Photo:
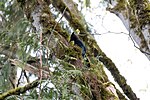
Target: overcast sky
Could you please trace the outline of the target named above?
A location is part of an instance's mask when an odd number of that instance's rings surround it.
[[[111,58],[118,68],[123,76],[127,79],[127,83],[131,86],[133,90],[140,99],[141,100],[149,100],[150,96],[150,77],[149,79],[150,73],[150,62],[143,53],[142,53],[137,49],[135,48],[133,43],[127,34],[128,34],[128,32],[118,17],[117,18],[114,14],[108,13],[110,12],[105,11],[105,9],[101,7],[100,7],[96,9],[93,9],[90,11],[84,10],[85,17],[88,22],[94,26],[92,28],[98,33],[103,35],[95,35],[95,39],[96,39],[100,47],[105,53],[107,56]],[[91,2],[91,7],[95,7],[96,8],[98,6],[98,2],[94,1],[95,2]],[[108,71],[107,71],[110,80],[113,81],[113,79]],[[108,33],[108,31],[112,32],[113,33]]]

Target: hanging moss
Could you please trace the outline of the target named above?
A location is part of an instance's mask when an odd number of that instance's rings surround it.
[[[124,0],[117,0],[117,5],[112,9],[119,12],[120,12],[125,10],[126,8],[127,2]]]

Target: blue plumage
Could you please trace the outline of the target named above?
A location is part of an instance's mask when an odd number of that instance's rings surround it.
[[[82,57],[84,58],[86,51],[85,45],[83,43],[74,33],[74,31],[71,36],[71,37],[70,41],[74,41],[75,44],[79,46],[82,50]]]

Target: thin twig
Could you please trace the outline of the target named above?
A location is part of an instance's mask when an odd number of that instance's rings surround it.
[[[15,88],[15,85],[12,79],[9,77],[9,80],[12,85],[13,88]]]
[[[134,47],[141,51],[141,52],[145,54],[150,55],[150,53],[147,52],[140,49],[140,48],[136,46],[136,44],[133,39],[130,32],[129,31],[129,36],[131,40],[133,43]]]
[[[21,78],[23,74],[23,70],[22,69],[21,74],[18,80],[17,87],[19,86]]]
[[[129,36],[132,42],[133,42],[135,48],[136,48],[141,51],[143,53],[148,55],[150,55],[150,53],[147,52],[142,50],[139,47],[137,47],[135,41],[133,39],[131,35],[131,28],[129,27]],[[126,8],[127,9],[127,16],[128,16],[128,19],[131,19],[129,18],[129,9],[128,8]],[[130,20],[129,20],[129,22],[128,21],[129,25],[132,25],[130,24]],[[138,21],[138,20],[137,20]],[[138,23],[139,23],[139,22]]]
[[[66,6],[63,12],[61,17],[55,25],[51,32],[51,33],[48,40],[48,44],[49,44],[51,37],[56,27],[63,17],[66,11],[67,7]]]
[[[113,32],[109,31],[101,34],[96,33],[98,34],[90,34],[93,35],[105,35],[110,33],[117,34],[121,34],[130,35],[128,33],[122,32]]]
[[[25,70],[23,70],[24,75],[27,81],[27,83],[30,83],[29,77],[27,75]]]
[[[53,33],[56,27],[63,17],[66,11],[67,7],[66,6],[63,12],[61,17],[55,25],[51,32],[51,33],[48,39],[48,44],[50,44],[50,41]],[[49,58],[48,55],[47,58]],[[47,51],[48,51],[48,50],[47,49]]]
[[[42,31],[40,34],[40,62],[39,73],[40,77],[39,75],[40,83],[40,87],[38,99],[41,100],[41,95],[40,97],[42,89],[41,87],[42,75]]]

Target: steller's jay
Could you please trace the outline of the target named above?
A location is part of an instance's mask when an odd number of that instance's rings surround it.
[[[71,35],[71,37],[70,41],[74,41],[74,44],[78,45],[82,50],[82,57],[84,58],[86,51],[85,45],[83,43],[79,38],[77,35],[75,35],[74,31]]]

